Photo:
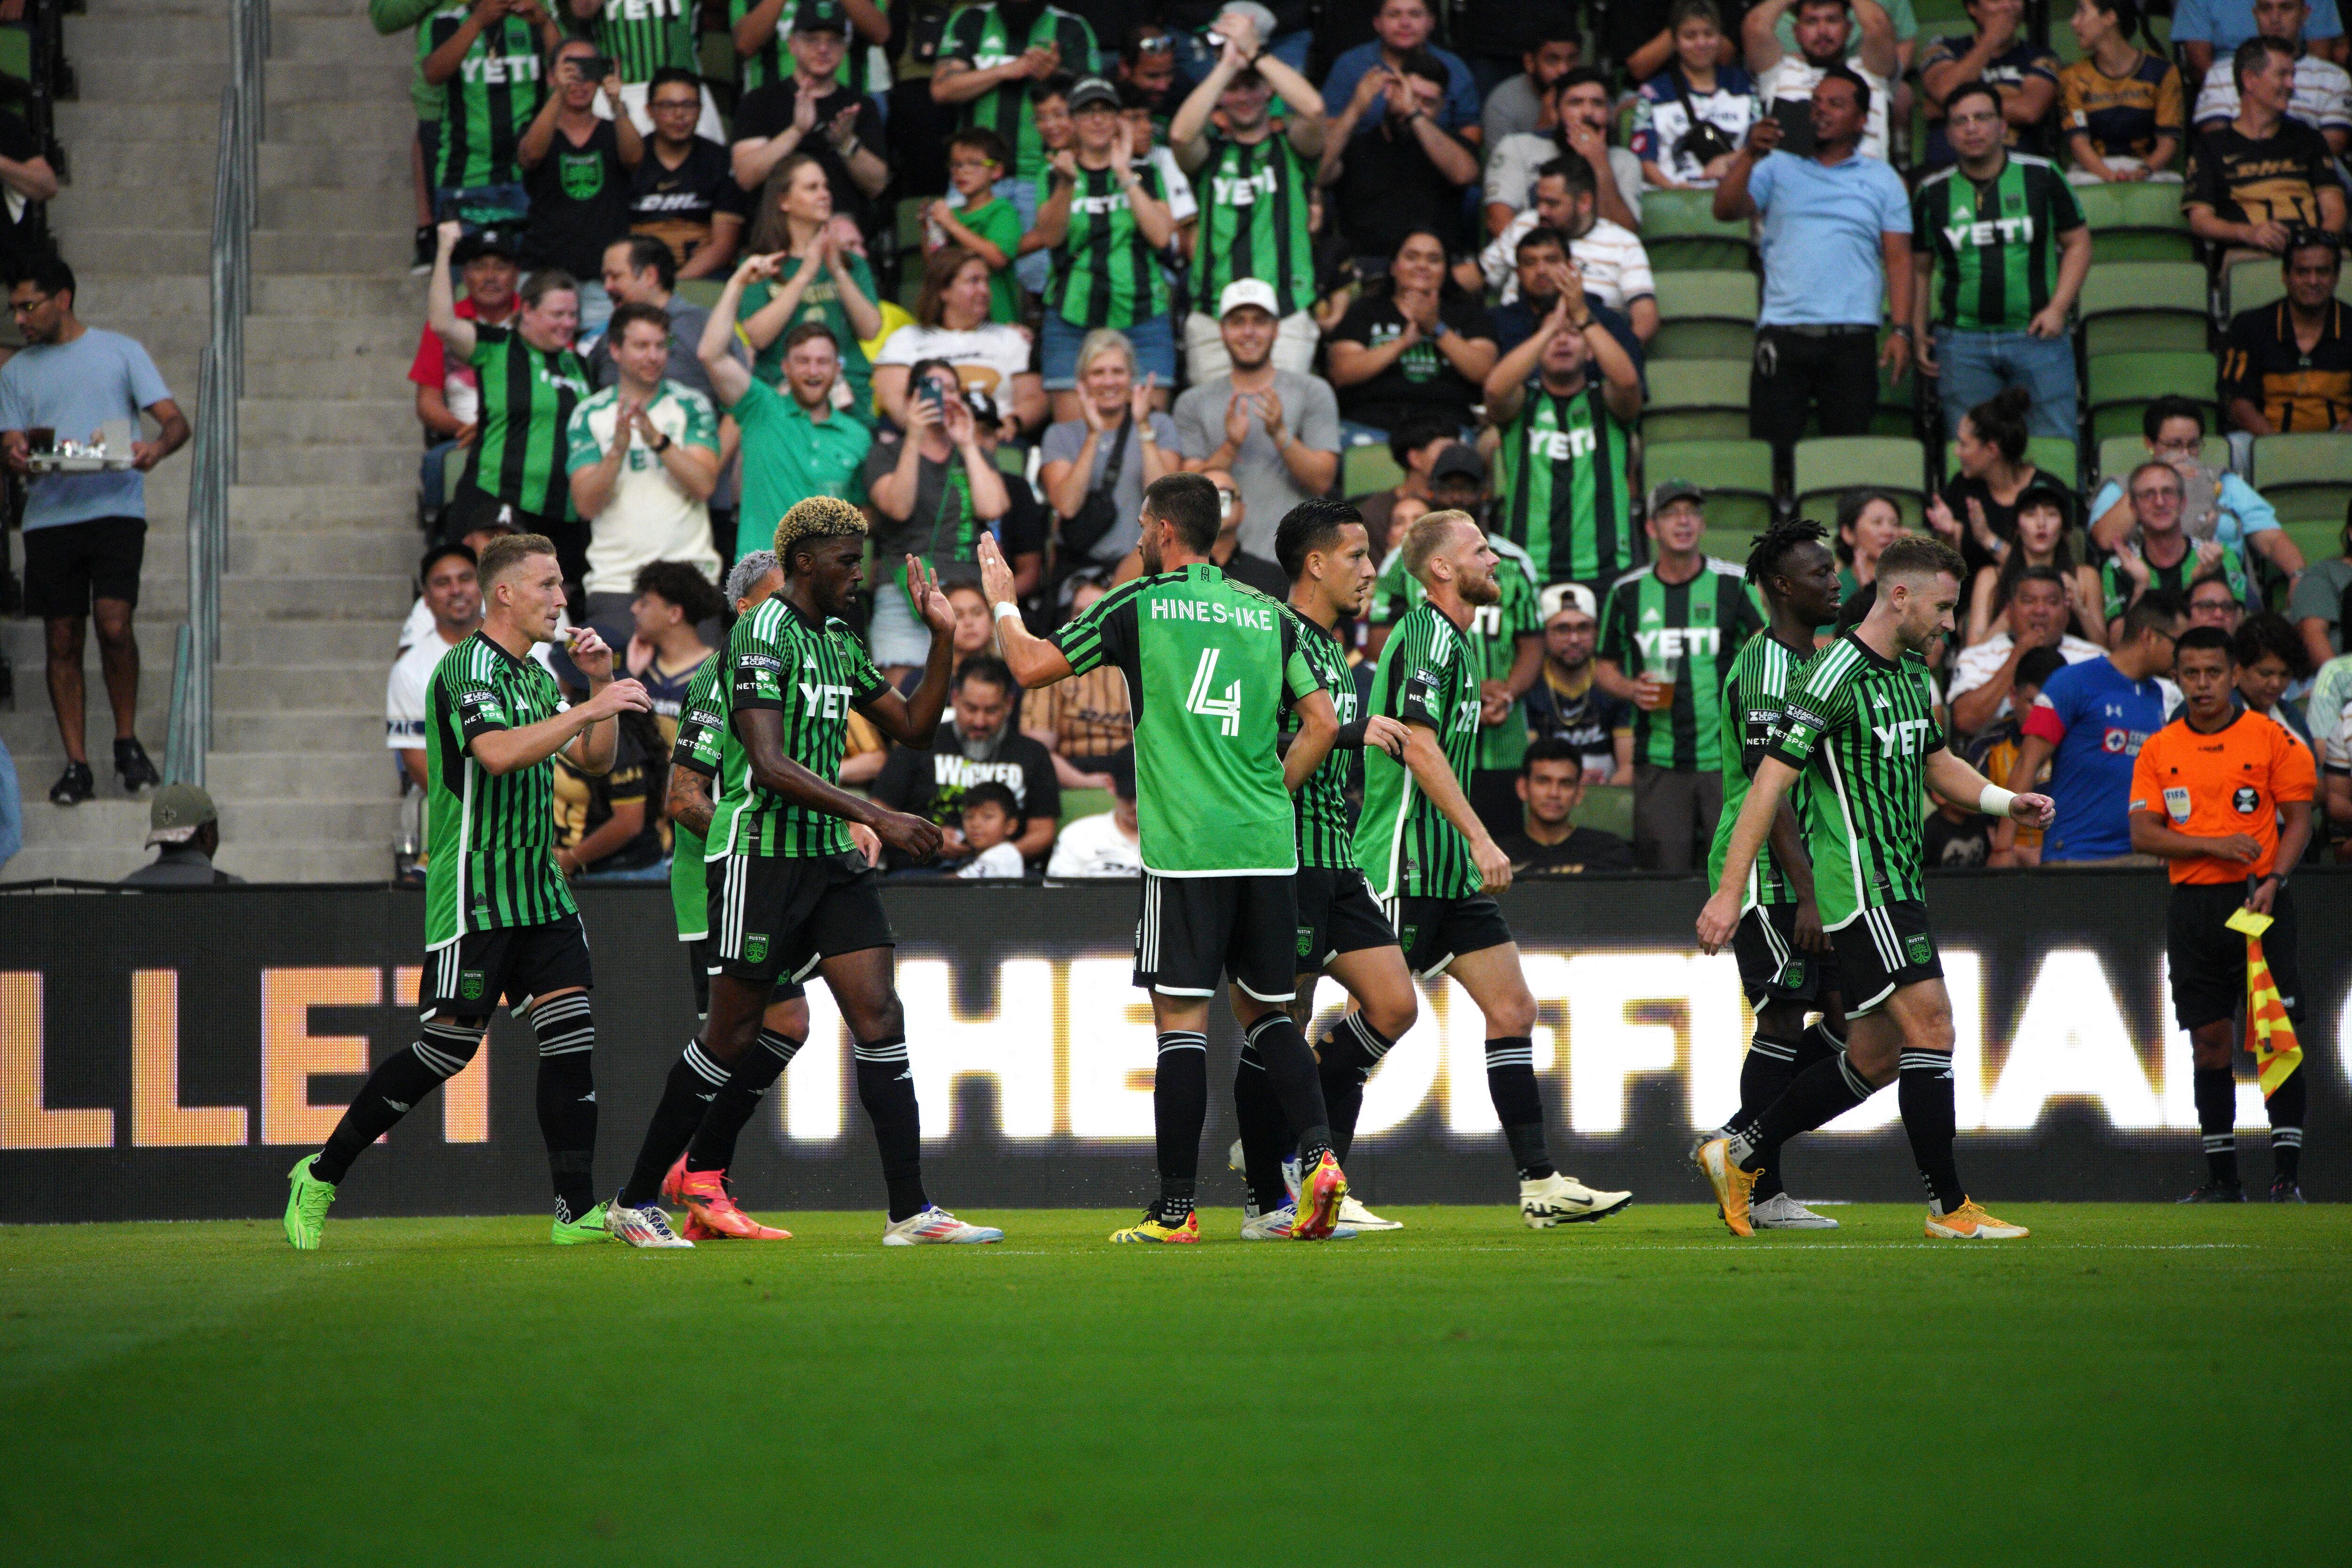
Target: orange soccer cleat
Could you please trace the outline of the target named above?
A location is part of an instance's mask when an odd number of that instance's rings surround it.
[[[723,1171],[692,1172],[675,1167],[665,1183],[664,1196],[672,1196],[670,1182],[677,1183],[673,1201],[682,1204],[689,1216],[683,1234],[688,1240],[722,1239],[772,1240],[790,1239],[791,1232],[760,1224],[739,1207],[725,1188]]]

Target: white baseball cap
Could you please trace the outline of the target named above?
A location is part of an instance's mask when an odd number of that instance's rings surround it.
[[[1591,590],[1584,584],[1571,582],[1558,584],[1545,589],[1539,598],[1540,620],[1546,624],[1566,612],[1573,611],[1597,621],[1596,599]]]
[[[1266,281],[1252,278],[1236,279],[1226,286],[1220,296],[1218,315],[1221,320],[1241,307],[1255,306],[1273,316],[1279,317],[1278,300],[1273,286]]]

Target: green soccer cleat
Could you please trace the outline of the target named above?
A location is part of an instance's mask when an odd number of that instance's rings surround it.
[[[577,1220],[566,1220],[560,1215],[551,1223],[551,1240],[554,1245],[577,1245],[613,1240],[606,1225],[606,1205],[600,1203]]]
[[[289,1244],[299,1250],[316,1250],[320,1248],[323,1221],[336,1194],[337,1186],[313,1177],[310,1172],[315,1155],[303,1157],[289,1173],[289,1195],[284,1216],[284,1229]]]

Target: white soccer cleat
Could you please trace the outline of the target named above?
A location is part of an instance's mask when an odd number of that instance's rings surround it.
[[[1282,1208],[1269,1214],[1246,1217],[1240,1232],[1242,1239],[1255,1241],[1285,1241],[1294,1239],[1293,1228],[1296,1218],[1296,1205],[1286,1205]],[[1359,1234],[1358,1228],[1344,1223],[1336,1226],[1325,1240],[1354,1239]]]
[[[1751,1226],[1759,1229],[1837,1229],[1840,1224],[1836,1219],[1811,1211],[1790,1194],[1784,1192],[1751,1205],[1749,1215]]]
[[[1632,1202],[1630,1191],[1609,1192],[1591,1189],[1573,1177],[1556,1173],[1547,1178],[1521,1182],[1520,1206],[1523,1222],[1531,1228],[1548,1228],[1562,1225],[1599,1220],[1621,1210]]]
[[[1005,1237],[1001,1229],[969,1225],[934,1205],[908,1218],[887,1226],[881,1242],[884,1246],[900,1247],[939,1244],[981,1244],[1001,1242]]]
[[[1373,1214],[1351,1194],[1343,1199],[1339,1218],[1340,1224],[1360,1231],[1396,1230],[1403,1228],[1403,1223],[1382,1218]]]
[[[692,1248],[696,1245],[672,1230],[667,1214],[658,1206],[650,1205],[641,1208],[627,1207],[616,1196],[605,1208],[605,1226],[610,1235],[631,1247],[650,1249]]]

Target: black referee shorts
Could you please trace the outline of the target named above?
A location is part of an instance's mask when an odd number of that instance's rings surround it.
[[[1405,897],[1386,901],[1391,922],[1409,970],[1420,979],[1435,979],[1461,955],[1510,943],[1515,939],[1493,895],[1482,891],[1460,898]]]
[[[2175,883],[2171,887],[2167,938],[2170,988],[2178,1024],[2186,1030],[2238,1018],[2247,997],[2247,939],[2223,923],[2245,902],[2243,881],[2209,884]],[[2304,1022],[2304,1010],[2297,950],[2297,918],[2290,889],[2280,886],[2273,900],[2273,923],[2262,939],[2264,957],[2286,1013],[2298,1026]]]
[[[1834,950],[1825,953],[1806,952],[1795,942],[1796,909],[1795,904],[1756,905],[1745,911],[1735,931],[1733,945],[1744,994],[1753,1008],[1788,1001],[1815,1006],[1839,989],[1838,964]]]
[[[1340,954],[1374,947],[1396,945],[1396,936],[1360,868],[1338,869],[1301,866],[1296,877],[1297,931],[1296,964],[1298,974],[1317,973]]]
[[[428,1022],[437,1016],[466,1020],[487,1019],[502,998],[517,1016],[526,1011],[535,998],[556,991],[593,986],[589,951],[581,917],[576,910],[552,922],[474,931],[429,952],[420,986],[421,1016]]]
[[[1145,872],[1135,947],[1134,984],[1164,995],[1211,997],[1227,977],[1260,1002],[1286,1003],[1296,996],[1297,910],[1294,875],[1165,877]]]
[[[895,937],[879,897],[880,876],[854,850],[829,857],[780,857],[732,854],[712,864],[709,883],[711,972],[758,984],[803,983],[824,959],[866,949],[895,946]]]
[[[1856,1018],[1874,1013],[1899,987],[1942,976],[1943,970],[1929,931],[1924,900],[1907,900],[1865,909],[1831,934],[1842,984],[1846,1018]]]

